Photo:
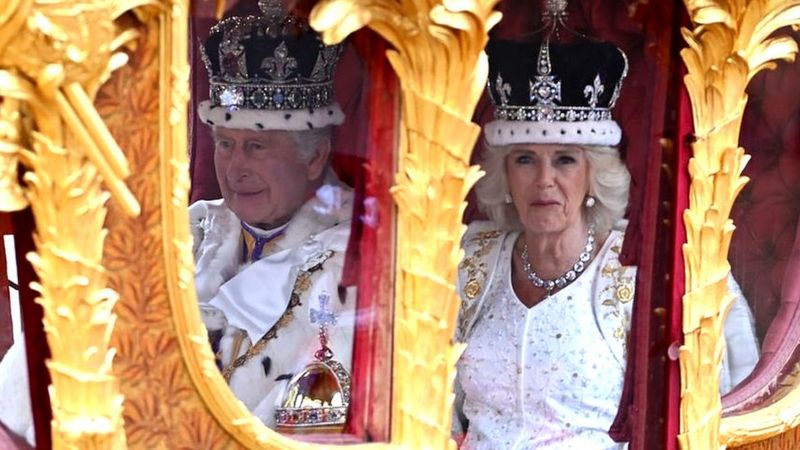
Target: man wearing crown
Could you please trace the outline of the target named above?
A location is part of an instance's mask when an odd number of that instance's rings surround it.
[[[210,98],[199,105],[198,115],[213,131],[215,171],[223,199],[197,202],[190,206],[199,305],[222,373],[235,395],[268,426],[330,426],[345,422],[352,348],[355,295],[339,286],[350,229],[352,194],[337,178],[329,166],[332,127],[342,124],[345,116],[333,97],[333,74],[341,48],[324,45],[308,25],[269,2],[261,2],[263,16],[229,17],[213,27],[202,51],[210,82]],[[325,414],[313,414],[291,409],[290,386],[305,383],[297,378],[316,364],[328,367],[341,394],[314,399]],[[336,397],[345,401],[333,405],[329,399]]]

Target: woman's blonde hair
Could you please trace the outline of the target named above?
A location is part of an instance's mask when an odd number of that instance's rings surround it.
[[[618,148],[607,146],[578,146],[584,150],[589,167],[589,192],[596,200],[596,204],[590,208],[585,206],[581,207],[589,224],[594,224],[598,233],[605,233],[618,221],[623,218],[628,202],[630,179],[630,174],[620,158]],[[491,146],[484,143],[484,153],[480,164],[486,175],[477,182],[476,189],[479,209],[502,228],[509,230],[522,230],[523,227],[513,203],[505,203],[509,191],[505,163],[506,157],[515,147],[514,145],[500,146]]]

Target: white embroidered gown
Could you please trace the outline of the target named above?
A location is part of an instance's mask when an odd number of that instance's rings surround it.
[[[529,309],[521,303],[512,289],[510,261],[516,234],[509,235],[503,242],[492,284],[488,288],[485,303],[467,341],[467,347],[458,364],[458,382],[465,396],[462,412],[469,421],[468,433],[461,448],[469,450],[510,449],[623,449],[626,445],[613,442],[607,434],[616,413],[623,386],[625,368],[624,341],[631,307],[620,302],[616,291],[621,285],[632,286],[635,269],[620,266],[617,258],[623,235],[613,231],[597,255],[575,282]],[[605,299],[607,308],[596,308],[594,295]],[[598,320],[606,322],[606,326],[598,326]],[[625,294],[628,303],[632,297]]]

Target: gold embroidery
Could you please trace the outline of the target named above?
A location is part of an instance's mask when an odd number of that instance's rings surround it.
[[[503,233],[499,230],[494,230],[478,233],[468,241],[470,243],[477,243],[478,249],[471,255],[463,260],[459,266],[460,270],[466,270],[467,277],[467,281],[464,289],[464,293],[467,299],[471,300],[477,297],[483,289],[487,274],[486,268],[486,264],[483,257],[487,255],[491,249],[492,240],[497,238]]]
[[[277,322],[277,326],[279,329],[284,327],[288,325],[293,319],[294,318],[294,314],[293,310],[290,309],[285,312]]]
[[[309,269],[309,272],[301,272],[298,276],[296,280],[294,289],[302,293],[309,289],[311,285],[311,281],[310,272],[313,272],[317,268],[316,266]]]
[[[241,348],[242,343],[243,343],[247,333],[242,330],[238,330],[235,337],[233,345],[233,350],[231,354],[229,365],[233,364]],[[221,354],[221,349],[220,352]]]
[[[621,319],[621,323],[615,328],[614,333],[614,338],[621,342],[622,346],[622,351],[625,358],[627,358],[627,332],[630,328],[630,318],[627,314],[623,314]]]
[[[633,298],[633,289],[630,283],[624,283],[617,286],[616,293],[616,297],[620,302],[625,303],[630,302]]]
[[[608,296],[602,301],[602,305],[611,308],[605,315],[615,317],[619,319],[619,325],[613,329],[613,337],[623,343],[623,349],[625,349],[627,334],[629,328],[630,318],[628,315],[623,313],[622,306],[632,301],[634,297],[635,287],[634,283],[635,279],[630,273],[630,268],[620,264],[618,259],[614,258],[613,260],[606,263],[601,269],[601,277],[612,280],[601,292],[601,296]],[[616,244],[611,247],[611,251],[618,255],[621,250],[621,246]]]
[[[277,331],[284,328],[290,324],[294,317],[293,309],[301,304],[301,296],[310,288],[312,275],[314,271],[322,270],[322,264],[335,253],[332,251],[327,251],[322,256],[323,259],[317,264],[310,268],[299,272],[295,281],[291,295],[289,304],[286,310],[276,323],[253,345],[242,355],[237,358],[229,365],[223,369],[222,374],[225,380],[229,383],[232,376],[236,369],[242,366],[254,357],[260,354],[266,347],[268,343],[278,337]]]
[[[629,268],[620,264],[617,258],[602,267],[601,272],[602,277],[612,279],[610,285],[603,289],[601,294],[606,295],[611,294],[611,298],[606,299],[601,303],[606,306],[617,306],[621,303],[623,304],[628,303],[633,300],[634,294],[634,280],[632,276],[628,274]],[[614,245],[611,249],[613,252],[619,254],[620,246]]]
[[[467,281],[464,286],[463,292],[466,299],[459,312],[457,323],[457,339],[461,340],[465,339],[464,333],[466,332],[465,327],[471,320],[475,313],[477,302],[472,302],[483,291],[487,275],[487,271],[485,257],[492,249],[492,244],[496,244],[496,239],[504,233],[499,230],[493,230],[478,233],[464,244],[465,248],[470,248],[471,244],[477,244],[477,250],[463,260],[459,265],[459,269],[466,272]]]
[[[478,294],[481,290],[482,286],[474,279],[470,279],[466,284],[464,290],[466,297],[470,299],[474,299]]]

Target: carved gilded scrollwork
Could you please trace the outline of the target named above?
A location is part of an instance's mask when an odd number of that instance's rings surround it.
[[[108,270],[109,286],[120,294],[115,310],[118,319],[110,341],[117,350],[113,372],[120,380],[120,391],[125,397],[123,414],[128,447],[140,449],[164,448],[169,449],[192,448],[220,449],[234,447],[235,441],[216,421],[196,392],[180,351],[166,279],[165,238],[162,219],[163,199],[170,201],[177,186],[164,184],[160,171],[162,166],[170,167],[170,153],[185,154],[185,147],[172,147],[159,143],[171,133],[167,127],[185,131],[185,125],[170,123],[170,109],[161,107],[161,98],[172,94],[156,89],[163,71],[168,74],[173,64],[185,65],[185,57],[173,62],[170,49],[162,45],[170,17],[137,12],[138,17],[136,49],[131,55],[129,63],[115,73],[99,90],[95,103],[100,114],[124,150],[131,169],[128,185],[141,204],[141,215],[131,219],[115,204],[110,204],[106,223],[109,233],[105,247],[103,263]],[[176,101],[186,96],[184,80],[184,90],[175,92]],[[173,12],[186,12],[178,7]]]
[[[763,69],[774,67],[777,60],[793,61],[798,47],[790,36],[770,36],[781,27],[800,24],[800,2],[793,0],[752,0],[748,2],[735,0],[684,0],[695,28],[681,30],[689,46],[680,53],[689,71],[685,81],[692,105],[696,141],[692,144],[693,156],[688,165],[691,178],[689,208],[684,212],[687,240],[683,247],[686,276],[683,321],[685,342],[680,351],[681,383],[681,414],[679,442],[683,450],[714,449],[730,443],[730,434],[720,437],[719,369],[724,351],[723,325],[732,297],[725,286],[730,267],[727,259],[730,240],[735,227],[729,217],[735,199],[749,179],[740,175],[749,158],[738,144],[742,117],[747,102],[746,87],[753,76]],[[740,424],[751,439],[765,436],[764,430]]]
[[[37,227],[35,234],[36,252],[28,255],[41,282],[33,287],[39,292],[38,302],[43,306],[45,331],[52,356],[47,364],[51,377],[50,395],[53,412],[53,448],[126,448],[122,414],[123,398],[111,369],[115,351],[108,343],[117,318],[112,310],[119,296],[107,286],[107,273],[102,264],[107,199],[111,196],[128,215],[137,215],[140,207],[123,180],[129,173],[127,162],[91,102],[97,89],[126,58],[116,51],[132,36],[115,25],[115,10],[109,1],[53,1],[11,0],[0,6],[0,125],[1,209],[18,210],[30,202]],[[27,167],[23,186],[17,185],[17,158]]]
[[[469,166],[469,157],[480,130],[470,119],[487,77],[488,65],[484,52],[488,30],[500,20],[500,13],[493,10],[497,0],[467,2],[447,1],[441,2],[324,0],[312,11],[311,24],[330,42],[338,42],[357,29],[368,25],[394,46],[387,56],[401,83],[402,108],[398,170],[392,192],[398,206],[397,257],[394,339],[392,415],[392,442],[416,448],[455,448],[450,436],[452,393],[456,362],[462,350],[452,339],[459,300],[454,290],[455,273],[461,254],[459,243],[464,230],[461,220],[467,192],[481,174],[477,166]]]
[[[18,174],[17,170],[20,156],[23,149],[20,135],[21,119],[19,100],[5,97],[0,105],[0,204],[5,211],[15,211],[25,208],[28,204],[21,187],[18,183]],[[0,80],[0,86],[4,82]]]

